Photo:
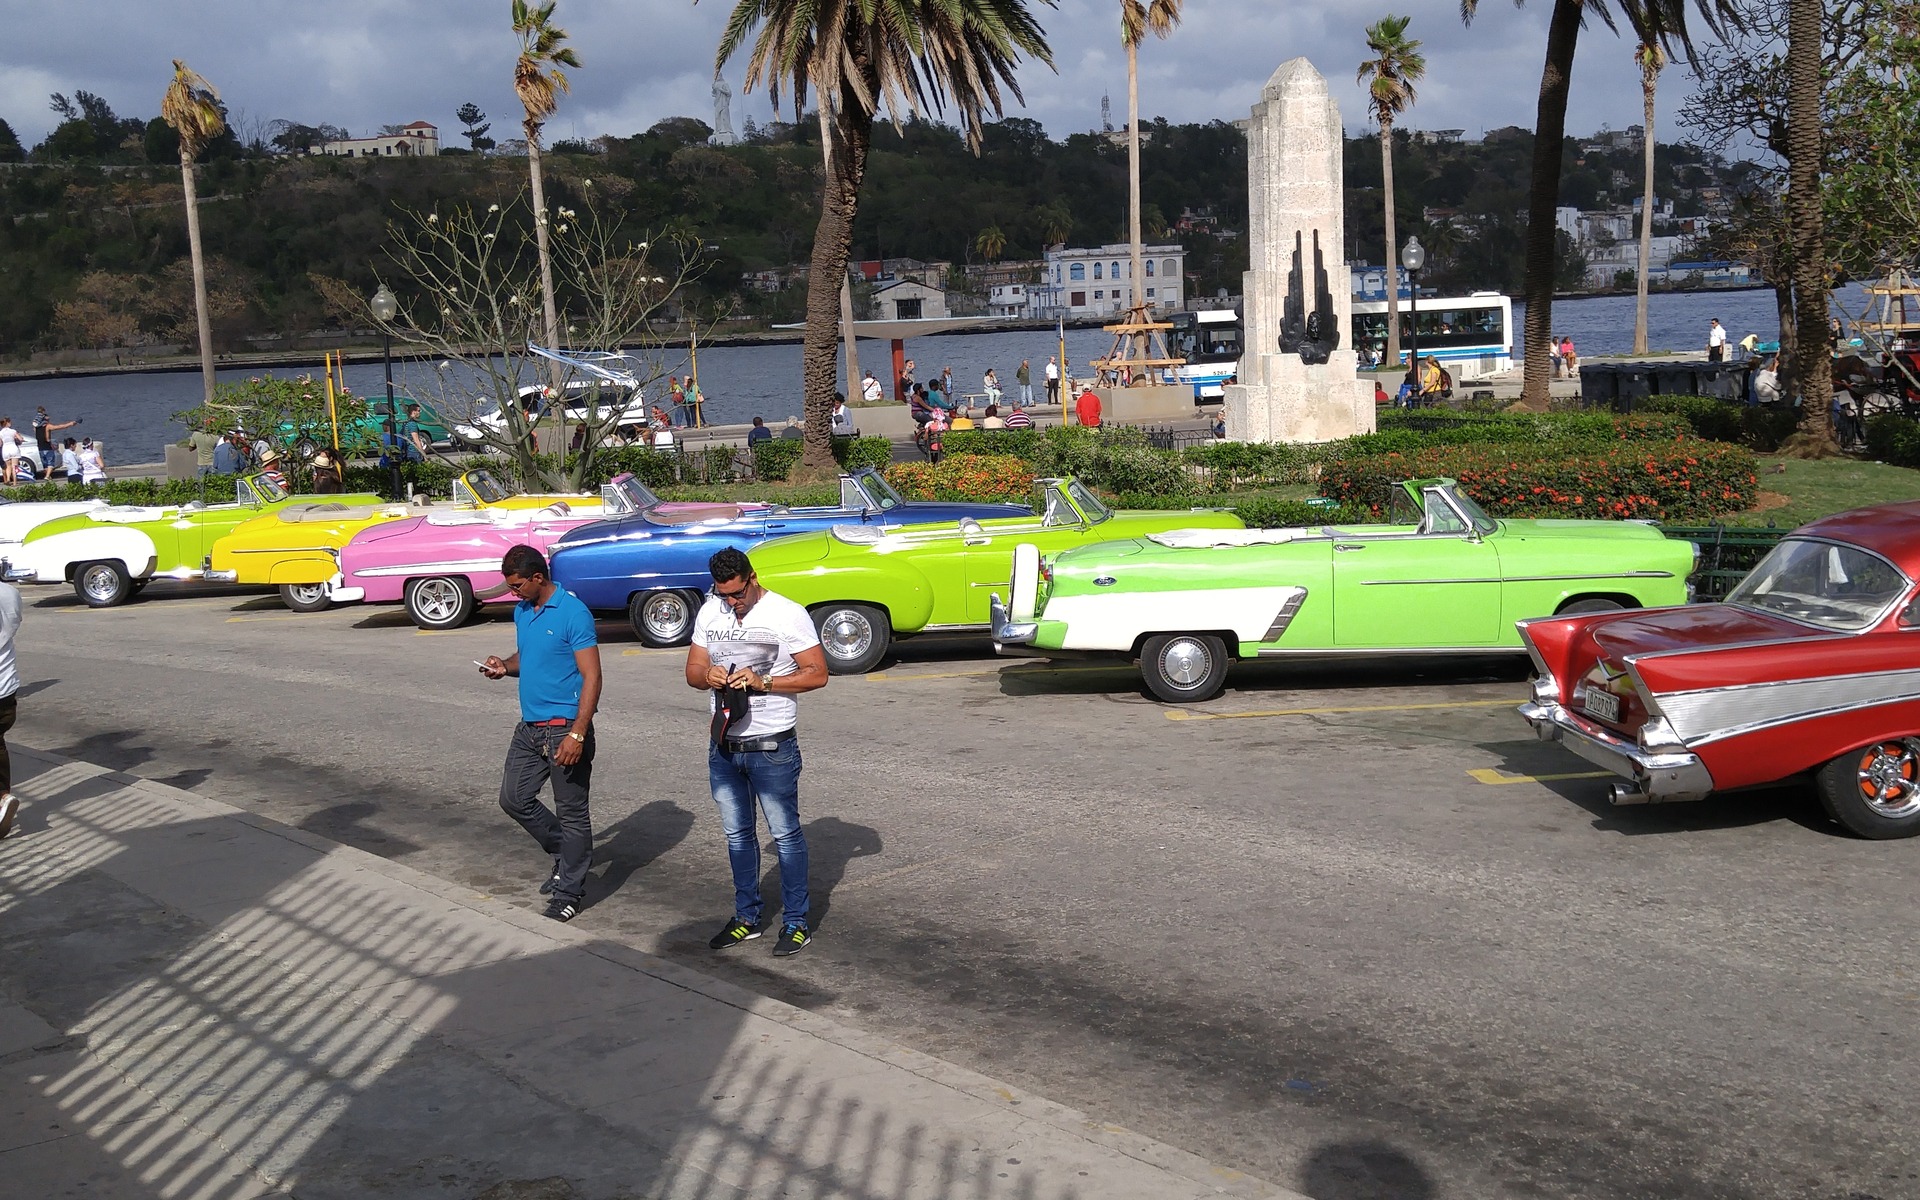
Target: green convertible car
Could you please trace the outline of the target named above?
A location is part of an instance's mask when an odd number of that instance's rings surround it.
[[[1184,530],[1086,546],[1044,560],[1040,547],[1019,547],[1007,600],[992,599],[994,639],[1003,652],[1124,655],[1138,660],[1148,688],[1165,702],[1195,702],[1219,694],[1230,662],[1241,657],[1525,652],[1515,622],[1548,615],[1684,604],[1699,551],[1640,522],[1583,520],[1494,520],[1447,478],[1406,481],[1395,490],[1388,524],[1229,531]]]
[[[922,632],[989,632],[991,592],[1010,586],[1015,548],[1023,544],[1057,552],[1086,544],[1180,529],[1241,530],[1242,521],[1226,510],[1113,511],[1076,480],[1042,479],[1035,481],[1034,516],[962,521],[889,528],[849,524],[770,541],[750,554],[762,585],[808,608],[820,633],[830,672],[837,674],[865,673],[879,662],[894,638]]]

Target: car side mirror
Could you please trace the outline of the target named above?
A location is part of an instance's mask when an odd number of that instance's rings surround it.
[[[1902,610],[1898,623],[1901,628],[1906,629],[1920,628],[1920,595],[1916,595],[1914,599]]]

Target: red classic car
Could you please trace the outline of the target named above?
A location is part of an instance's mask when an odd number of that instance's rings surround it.
[[[1920,553],[1920,501],[1857,509],[1808,524],[1782,540],[1720,604],[1520,621],[1521,633],[1538,671],[1533,700],[1520,709],[1538,734],[1625,778],[1613,787],[1614,804],[1694,800],[1715,792],[1781,782],[1811,774],[1828,814],[1848,831],[1872,839],[1920,834]]]

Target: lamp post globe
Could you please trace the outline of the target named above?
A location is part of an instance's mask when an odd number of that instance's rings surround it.
[[[392,372],[390,323],[397,314],[397,300],[389,288],[383,283],[369,300],[370,310],[376,321],[380,323],[383,340],[383,354],[388,432],[386,457],[389,465],[390,486],[394,499],[401,499],[403,492],[400,463],[404,452],[399,433]]]
[[[1412,406],[1419,406],[1423,392],[1418,351],[1418,323],[1417,318],[1418,276],[1426,260],[1426,251],[1416,237],[1409,237],[1400,252],[1401,263],[1408,277],[1409,291],[1408,315],[1409,375],[1413,381]]]

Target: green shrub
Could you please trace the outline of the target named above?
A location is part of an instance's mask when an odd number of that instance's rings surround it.
[[[1920,423],[1898,414],[1884,413],[1869,418],[1865,424],[1865,437],[1869,453],[1876,459],[1892,465],[1908,467],[1920,467]]]
[[[1217,441],[1207,444],[1187,447],[1182,453],[1185,462],[1200,470],[1202,486],[1220,492],[1308,483],[1317,477],[1319,462],[1324,452],[1322,447],[1297,444]]]
[[[1364,523],[1374,519],[1373,515],[1365,506],[1354,504],[1328,505],[1266,496],[1246,498],[1234,506],[1234,511],[1249,528],[1266,528],[1315,527],[1331,524],[1353,524]]]
[[[1044,431],[1038,428],[1015,430],[957,430],[947,432],[942,438],[943,447],[948,454],[1011,456],[1030,462],[1038,461],[1041,453],[1041,440]]]
[[[756,443],[752,448],[755,475],[762,480],[785,481],[804,453],[804,442],[800,439],[784,439],[776,437]]]
[[[1695,435],[1705,439],[1743,445],[1761,452],[1775,451],[1797,429],[1798,411],[1786,405],[1750,405],[1711,397],[1680,395],[1659,395],[1633,401],[1636,414],[1670,415],[1685,421]]]
[[[1752,507],[1758,490],[1752,453],[1742,447],[1693,440],[1671,443],[1639,442],[1571,447],[1502,445],[1431,447],[1409,455],[1397,453],[1328,463],[1319,482],[1323,495],[1383,511],[1393,484],[1408,478],[1451,476],[1490,514],[1515,517],[1644,518],[1666,521],[1697,521]]]
[[[1029,464],[1012,456],[950,455],[937,464],[919,463],[893,464],[886,472],[886,478],[906,499],[990,503],[1031,503],[1035,474]]]
[[[754,472],[760,480],[785,481],[804,454],[804,440],[777,437],[756,444],[753,448]],[[873,436],[860,438],[842,437],[832,438],[832,450],[837,463],[845,470],[850,471],[869,466],[883,471],[892,461],[892,442],[884,437]]]

